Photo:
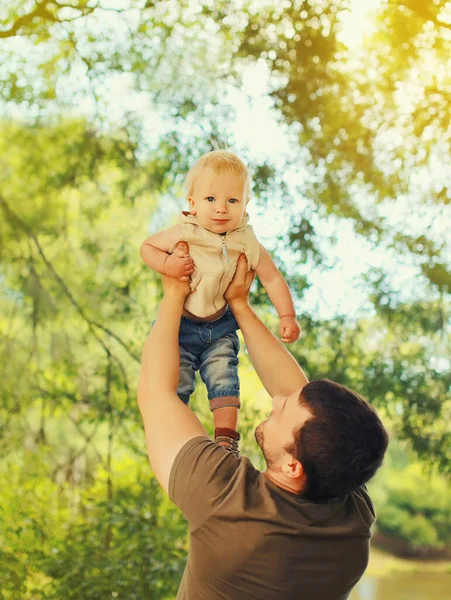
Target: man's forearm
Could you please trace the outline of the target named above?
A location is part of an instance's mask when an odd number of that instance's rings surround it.
[[[169,255],[165,252],[155,247],[148,243],[144,242],[141,246],[140,250],[140,254],[143,260],[150,268],[159,273],[165,275],[165,264],[167,259]]]
[[[179,375],[180,357],[178,339],[182,309],[190,285],[168,277],[162,277],[165,295],[161,303],[156,322],[145,343],[142,358],[142,365],[138,385],[138,403],[144,424],[149,460],[156,477],[165,491],[169,492],[169,481],[176,456],[187,442],[198,436],[208,437],[198,418],[177,396],[177,388]]]
[[[272,397],[276,395],[289,395],[298,389],[303,387],[308,383],[308,379],[294,358],[261,321],[246,301],[241,299],[230,301],[230,306],[243,334],[252,363],[265,388]]]
[[[150,396],[155,396],[160,390],[176,392],[179,378],[180,359],[178,337],[184,300],[180,297],[165,297],[161,303],[156,322],[146,341],[143,352],[142,363],[147,386]]]

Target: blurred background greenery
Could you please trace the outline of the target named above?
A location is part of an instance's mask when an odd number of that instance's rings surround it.
[[[291,349],[311,378],[328,377],[360,391],[384,415],[392,440],[385,465],[370,487],[379,514],[369,571],[352,595],[357,600],[444,598],[451,581],[450,394],[450,213],[451,3],[443,0],[404,0],[360,2],[345,0],[60,0],[4,0],[0,7],[0,396],[0,599],[174,599],[187,551],[186,523],[158,487],[149,468],[135,398],[140,351],[161,297],[159,279],[140,262],[139,245],[149,232],[170,225],[185,205],[181,185],[189,165],[216,142],[234,149],[251,166],[254,178],[251,216],[258,234],[287,278],[294,293],[303,335]],[[243,452],[262,468],[252,432],[270,405],[243,350],[241,357]],[[274,310],[257,282],[251,300],[265,322],[277,332]],[[212,425],[204,391],[199,384],[192,405],[210,432]]]

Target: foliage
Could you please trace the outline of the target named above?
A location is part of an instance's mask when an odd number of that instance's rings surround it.
[[[432,470],[426,471],[420,463],[409,460],[409,455],[405,450],[401,452],[402,460],[408,459],[404,465],[396,457],[396,446],[399,454],[399,443],[393,443],[389,456],[383,469],[370,486],[370,490],[377,508],[377,530],[394,538],[404,541],[409,552],[415,555],[424,555],[430,550],[443,550],[451,538],[451,488],[446,479]]]
[[[1,598],[92,598],[164,598],[175,595],[186,557],[186,528],[180,513],[165,499],[156,480],[150,476],[147,461],[128,456],[113,461],[109,473],[99,465],[92,473],[93,481],[80,485],[72,481],[52,482],[45,453],[32,454],[28,452],[24,457],[26,470],[19,469],[13,464],[2,468],[1,483],[2,560],[0,566],[2,585]]]
[[[248,148],[239,151],[254,169],[254,191],[265,211],[269,205],[287,218],[287,228],[270,249],[294,292],[302,326],[302,341],[291,349],[311,378],[329,377],[358,390],[384,413],[397,437],[408,440],[418,457],[446,473],[450,464],[449,294],[451,285],[446,237],[450,203],[449,8],[444,0],[382,2],[362,49],[353,52],[341,37],[341,19],[348,7],[346,0],[222,1],[125,0],[5,1],[0,8],[0,95],[2,111],[0,142],[0,391],[1,504],[0,597],[110,597],[114,592],[129,598],[172,594],[180,575],[185,548],[183,524],[141,469],[144,453],[134,397],[140,350],[162,292],[157,278],[140,263],[137,250],[148,229],[165,227],[183,205],[180,184],[191,160],[210,148],[210,137],[236,147],[230,128],[234,115],[231,99],[240,93],[246,70],[265,64],[270,78],[267,98],[289,142],[289,152],[278,164],[270,155],[254,161]],[[360,313],[322,318],[304,304],[316,273],[332,271],[331,250],[350,224],[364,247],[383,257],[358,283],[368,301]],[[380,527],[419,546],[441,547],[449,533],[449,513],[426,495],[424,480],[412,465],[386,484]],[[241,425],[245,452],[262,467],[253,442],[253,430],[268,402],[243,352]],[[257,281],[251,300],[266,323],[277,332],[277,323],[265,292]],[[192,404],[210,428],[212,423],[200,387]],[[291,265],[281,264],[286,248],[291,248]],[[321,302],[336,294],[331,283]],[[428,486],[446,496],[434,479]]]
[[[272,75],[271,84],[275,105],[298,139],[300,150],[294,160],[306,166],[308,174],[298,186],[298,193],[308,200],[307,206],[322,216],[335,215],[353,222],[355,231],[369,240],[371,244],[395,249],[397,254],[413,256],[421,274],[434,286],[449,293],[451,283],[446,246],[433,230],[437,214],[449,219],[449,114],[449,93],[451,81],[445,67],[451,44],[448,3],[441,0],[420,3],[415,0],[399,2],[382,2],[374,34],[368,37],[360,56],[354,56],[340,36],[340,15],[348,8],[348,1],[289,1],[280,6],[269,1],[263,3],[259,11],[250,13],[241,41],[240,54],[248,63],[252,57],[266,61]],[[298,218],[300,230],[305,229],[302,218]],[[311,245],[312,231],[307,238]]]

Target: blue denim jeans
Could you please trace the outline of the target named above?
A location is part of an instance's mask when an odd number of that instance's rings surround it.
[[[187,405],[195,387],[195,375],[198,370],[206,386],[211,410],[227,406],[239,406],[240,385],[238,375],[238,354],[240,346],[236,331],[239,327],[229,307],[221,318],[212,322],[199,323],[182,316],[179,335],[180,357],[180,375],[177,393],[181,400]]]

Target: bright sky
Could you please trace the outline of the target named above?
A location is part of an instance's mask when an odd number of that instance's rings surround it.
[[[257,155],[259,151],[263,159],[268,151],[268,141],[270,140],[272,150],[276,152],[288,152],[288,147],[286,138],[271,113],[270,99],[265,96],[268,84],[268,71],[265,64],[263,60],[256,66],[249,68],[245,77],[242,97],[234,96],[234,100],[238,107],[239,113],[234,129],[236,136],[252,142],[252,146]],[[356,51],[363,39],[363,35],[370,29],[371,23],[369,16],[373,10],[380,5],[380,0],[350,0],[351,10],[342,14],[342,31],[341,40]],[[250,101],[246,103],[246,96]]]
[[[350,0],[350,12],[342,18],[343,28],[343,40],[349,47],[356,47],[361,43],[363,34],[372,26],[369,17],[370,13],[380,6],[381,0]]]
[[[318,316],[329,317],[337,313],[353,314],[360,311],[365,304],[365,296],[354,283],[371,267],[384,265],[387,269],[392,258],[380,252],[378,256],[371,247],[361,238],[355,235],[350,224],[343,221],[340,227],[340,235],[337,243],[325,245],[328,263],[335,266],[326,272],[308,272],[309,277],[313,284],[306,296],[305,303],[318,312]],[[266,64],[262,61],[246,71],[241,95],[236,94],[230,99],[236,107],[237,117],[232,125],[234,136],[240,146],[248,150],[254,160],[265,160],[268,156],[275,164],[285,154],[289,154],[289,144],[283,128],[277,121],[271,109],[271,102],[266,93],[269,75]],[[370,26],[369,14],[380,4],[380,0],[351,0],[351,10],[343,18],[343,28],[342,39],[352,50],[357,50]],[[274,243],[274,236],[282,234],[289,228],[290,215],[285,215],[278,210],[262,211],[251,203],[249,210],[254,227],[262,243],[270,249]],[[295,269],[304,272],[305,267],[297,265],[290,251],[278,252],[278,257]],[[322,235],[332,237],[335,232],[333,227],[321,222]],[[301,176],[298,172],[290,176],[295,185],[295,178]],[[286,173],[285,177],[289,182],[290,174]],[[296,198],[290,198],[290,202],[296,203]],[[301,206],[303,199],[298,199]]]

